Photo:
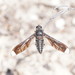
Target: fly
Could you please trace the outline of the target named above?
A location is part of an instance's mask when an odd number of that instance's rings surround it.
[[[47,38],[50,43],[50,45],[54,47],[55,48],[60,51],[65,52],[65,51],[67,48],[67,46],[61,42],[58,41],[52,37],[43,32],[42,27],[43,26],[38,25],[37,27],[36,25],[36,30],[34,34],[33,34],[28,38],[16,46],[13,50],[16,54],[20,54],[18,53],[22,52],[28,48],[32,39],[35,37],[36,39],[36,46],[39,53],[41,54],[43,50],[44,42],[44,37]]]
[[[33,34],[25,40],[16,46],[13,50],[16,54],[18,54],[22,52],[28,48],[32,39],[35,37],[36,41],[36,45],[37,49],[40,54],[42,53],[44,44],[44,37],[47,38],[51,46],[52,46],[56,49],[63,52],[68,51],[66,50],[68,47],[66,45],[61,42],[57,40],[45,33],[44,32],[42,28],[42,26],[38,25],[37,27],[36,25],[36,30],[34,34]],[[60,15],[65,13],[66,12],[70,10],[75,10],[75,8],[63,7],[61,8],[66,8],[62,11],[59,11],[58,13],[54,15],[48,20],[44,26],[44,29],[48,23],[52,21],[51,20],[55,19],[56,17]],[[58,7],[58,9],[59,9],[59,8]]]

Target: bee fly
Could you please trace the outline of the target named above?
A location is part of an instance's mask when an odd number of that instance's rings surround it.
[[[43,50],[44,42],[44,38],[43,40],[44,37],[47,38],[50,43],[50,45],[54,47],[56,49],[63,52],[69,52],[69,49],[67,49],[68,47],[66,45],[59,41],[50,36],[43,32],[42,27],[43,26],[38,25],[37,27],[36,25],[36,30],[34,34],[33,34],[28,38],[16,46],[13,50],[16,54],[20,54],[18,53],[22,52],[28,48],[32,39],[35,37],[36,39],[36,46],[39,53],[41,54]],[[63,14],[68,11],[73,9],[74,11],[75,9],[75,8],[64,7],[62,6],[63,7],[58,7],[55,9],[59,8],[57,9],[63,8],[63,11],[61,10],[56,14],[49,18],[49,19],[44,26],[45,29],[46,26],[46,24],[47,26],[49,22],[50,22],[57,17]]]
[[[65,52],[65,51],[67,48],[67,46],[61,42],[58,41],[52,37],[43,32],[42,27],[43,26],[38,25],[37,27],[36,25],[36,30],[34,34],[33,34],[28,38],[16,46],[13,50],[13,51],[17,54],[24,51],[25,50],[29,47],[31,41],[35,36],[36,40],[36,46],[39,53],[41,54],[43,50],[44,43],[44,39],[42,38],[46,37],[50,43],[51,45],[52,46],[58,50],[63,51],[61,52]]]

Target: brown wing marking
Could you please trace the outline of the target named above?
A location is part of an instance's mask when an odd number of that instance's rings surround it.
[[[27,39],[22,42],[16,46],[13,50],[16,54],[18,54],[22,52],[29,47],[31,41],[34,37],[34,34],[32,35]]]
[[[48,35],[44,33],[44,35],[49,41],[51,45],[52,46],[57,49],[63,52],[65,52],[65,51],[67,48],[67,46],[61,42]]]

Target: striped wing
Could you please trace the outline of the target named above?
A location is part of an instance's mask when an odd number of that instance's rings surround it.
[[[13,50],[16,54],[18,54],[22,52],[29,47],[31,41],[34,37],[34,34],[32,35],[28,38],[16,46]]]
[[[61,42],[59,41],[58,41],[52,37],[44,33],[44,35],[49,41],[51,45],[52,46],[56,49],[59,50],[63,52],[65,52],[65,51],[67,48],[67,46]]]

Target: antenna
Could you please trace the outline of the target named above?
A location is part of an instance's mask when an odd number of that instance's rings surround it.
[[[59,12],[55,14],[51,17],[50,17],[48,21],[47,19],[47,21],[44,25],[43,29],[45,29],[48,24],[53,20],[59,16],[65,13],[70,11],[71,10],[75,10],[75,8],[73,8],[66,6],[59,6],[53,9],[61,10]]]

